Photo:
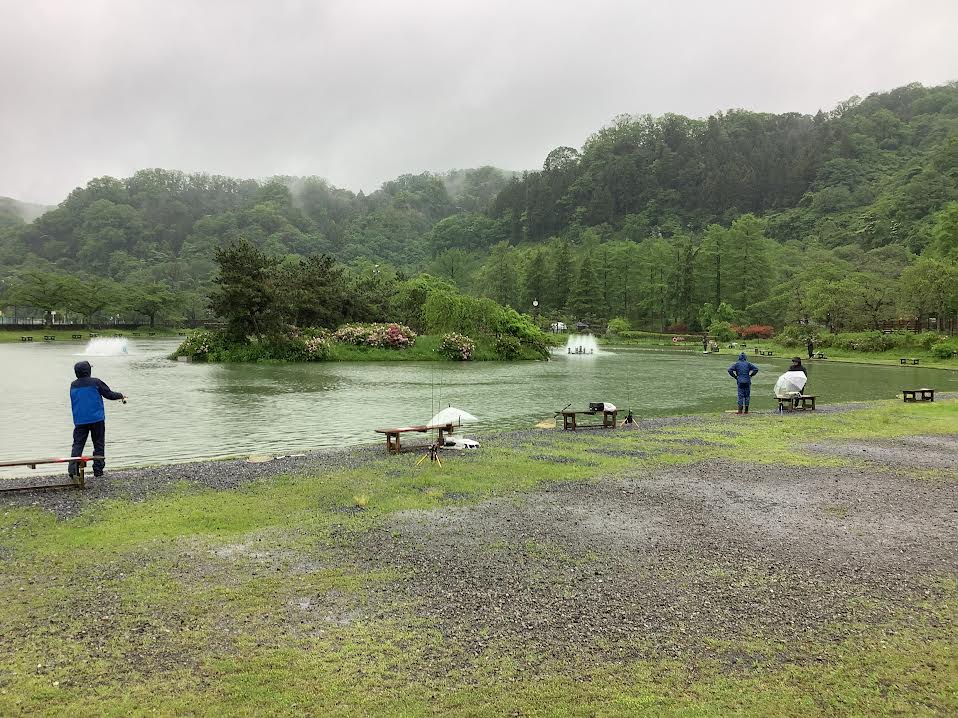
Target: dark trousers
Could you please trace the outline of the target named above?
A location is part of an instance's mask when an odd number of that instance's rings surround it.
[[[738,383],[738,404],[739,408],[745,407],[749,406],[750,398],[750,389],[751,387],[750,383]]]
[[[88,435],[92,435],[93,454],[99,456],[105,456],[105,421],[100,421],[92,423],[76,425],[73,434],[73,443],[70,457],[82,456]],[[93,462],[94,475],[103,473],[105,462],[102,458]],[[77,472],[75,462],[70,462],[68,471],[71,476]]]

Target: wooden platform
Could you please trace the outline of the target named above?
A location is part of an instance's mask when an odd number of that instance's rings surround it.
[[[438,439],[441,445],[444,437],[444,433],[452,433],[454,429],[454,425],[450,423],[448,424],[433,426],[422,425],[391,428],[375,429],[376,433],[381,433],[385,435],[386,439],[387,452],[391,454],[397,454],[402,452],[400,436],[405,433],[426,433],[432,430],[438,430]]]
[[[933,402],[935,390],[927,388],[922,388],[918,389],[902,389],[903,402],[929,401]]]

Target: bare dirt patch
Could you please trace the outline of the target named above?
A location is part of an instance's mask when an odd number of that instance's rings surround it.
[[[700,654],[735,663],[742,657],[724,653],[723,640],[756,637],[794,655],[805,640],[845,638],[855,625],[928,618],[924,602],[938,593],[940,578],[958,575],[958,483],[921,480],[854,469],[812,469],[723,463],[682,467],[596,483],[556,483],[530,494],[489,501],[478,505],[395,515],[385,527],[359,538],[355,550],[375,567],[396,569],[397,579],[378,588],[384,604],[403,596],[446,637],[478,656],[488,647],[569,657],[615,659]]]
[[[958,436],[943,436],[918,436],[868,441],[820,442],[807,444],[802,447],[811,452],[860,460],[896,468],[941,469],[958,471]]]

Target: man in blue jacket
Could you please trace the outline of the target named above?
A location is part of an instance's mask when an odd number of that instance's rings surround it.
[[[103,399],[127,401],[122,393],[112,391],[104,382],[91,376],[92,367],[88,361],[82,361],[75,364],[74,368],[77,379],[70,384],[70,396],[74,423],[73,442],[70,457],[82,456],[88,435],[92,435],[94,455],[105,456],[105,412]],[[102,476],[105,463],[104,459],[98,459],[93,462],[94,476]],[[75,462],[70,462],[68,471],[72,478],[76,472]]]
[[[738,390],[738,414],[748,413],[749,407],[751,378],[757,374],[759,370],[756,366],[747,360],[746,353],[740,353],[738,361],[733,364],[728,370],[728,374],[737,380]]]

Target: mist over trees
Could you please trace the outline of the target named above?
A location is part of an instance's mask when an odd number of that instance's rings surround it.
[[[470,293],[528,312],[537,300],[539,315],[602,321],[621,316],[636,328],[708,328],[709,307],[728,306],[739,323],[819,322],[837,328],[869,328],[893,317],[954,317],[958,312],[958,84],[928,88],[916,84],[843,102],[831,112],[771,114],[733,110],[699,120],[678,116],[620,116],[588,138],[581,148],[558,147],[545,156],[541,170],[516,174],[489,167],[400,176],[368,195],[334,187],[320,178],[274,177],[260,182],[150,168],[125,179],[100,177],[73,191],[60,205],[28,223],[7,205],[0,205],[0,288],[7,306],[17,300],[47,313],[63,307],[87,317],[122,304],[142,316],[205,316],[218,251],[244,241],[277,267],[324,261],[369,302],[388,302],[385,276],[401,281],[424,271]],[[125,304],[83,298],[92,286],[96,296],[127,296]],[[79,278],[87,289],[60,290]]]

